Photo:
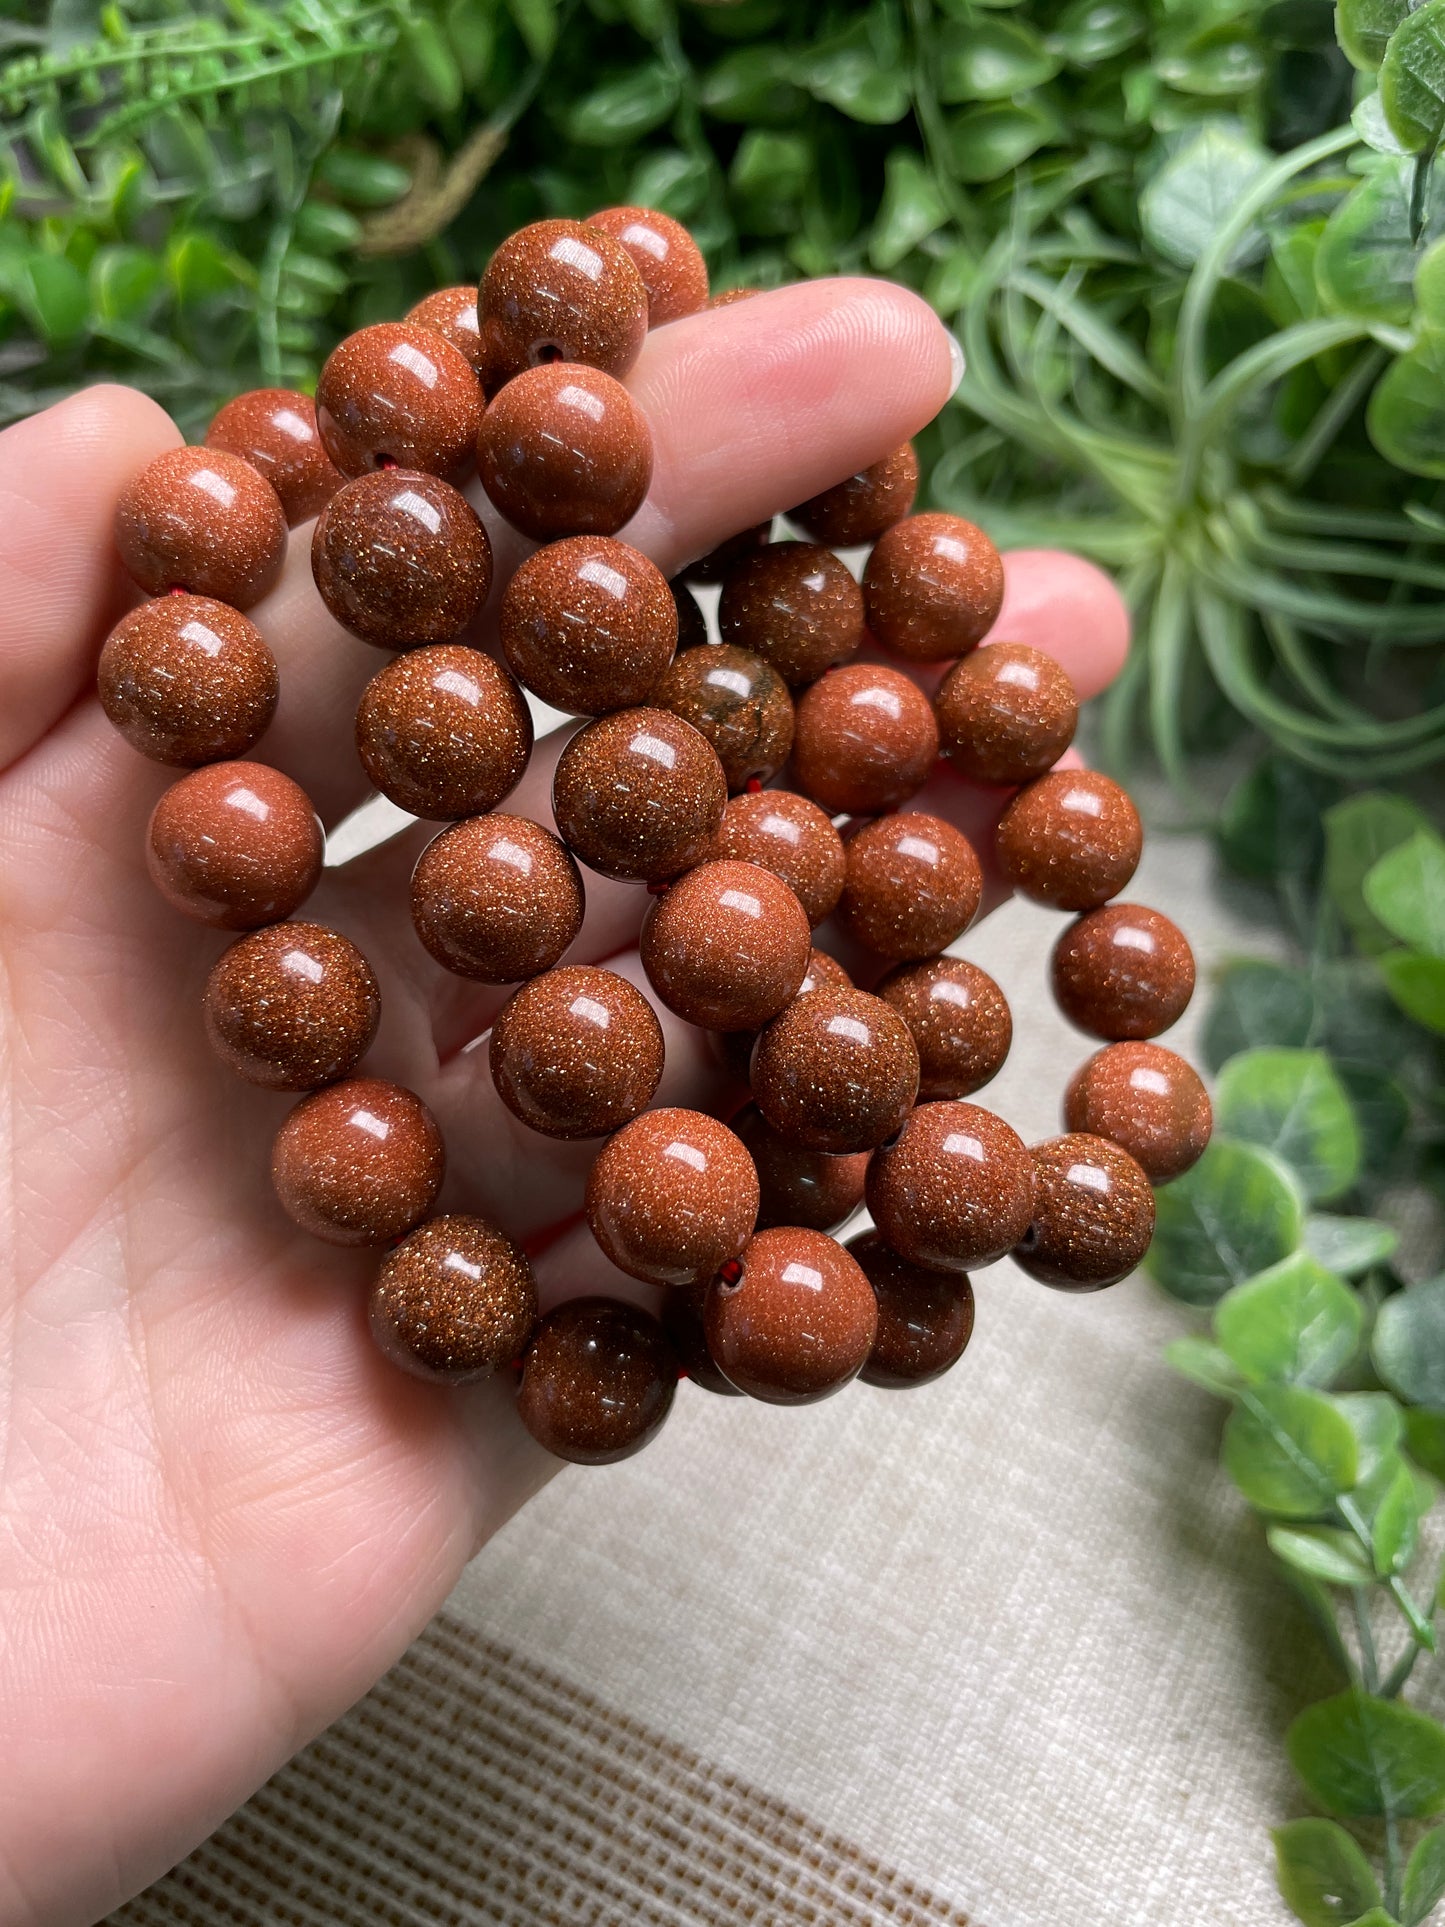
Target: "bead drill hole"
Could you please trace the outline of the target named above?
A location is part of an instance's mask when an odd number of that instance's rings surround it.
[[[563,347],[554,341],[546,341],[538,344],[533,351],[533,365],[547,365],[562,361],[565,357]]]

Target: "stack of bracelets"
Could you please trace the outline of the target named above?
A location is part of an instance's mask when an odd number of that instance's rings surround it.
[[[659,1430],[682,1375],[714,1391],[790,1405],[824,1398],[856,1377],[886,1388],[926,1383],[957,1361],[973,1329],[972,1270],[1008,1255],[1044,1285],[1089,1292],[1122,1279],[1145,1255],[1155,1222],[1152,1187],[1188,1169],[1208,1142],[1210,1101],[1192,1068],[1152,1040],[1181,1015],[1195,982],[1187,939],[1159,911],[1115,902],[1141,856],[1141,823],[1126,793],[1106,776],[1058,765],[1076,730],[1076,692],[1050,656],[1004,639],[979,649],[1003,602],[999,552],[977,527],[951,514],[911,513],[919,471],[910,445],[789,512],[808,540],[772,540],[772,523],[740,533],[672,581],[617,536],[645,499],[653,465],[650,426],[622,383],[649,329],[710,305],[705,263],[685,229],[647,209],[529,225],[498,247],[481,283],[428,296],[402,322],[367,326],[338,345],[310,398],[278,389],[242,395],[218,414],[204,443],[157,457],[126,488],[116,519],[121,559],[147,594],[105,643],[98,686],[109,719],[147,757],[189,769],[162,795],[148,827],[148,869],[168,903],[237,939],[210,972],[203,1016],[212,1047],[243,1079],[302,1096],[276,1135],[271,1168],[281,1208],[321,1240],[385,1248],[370,1303],[381,1349],[409,1372],[454,1382],[513,1372],[523,1423],[555,1455],[592,1464],[629,1456]],[[368,683],[355,720],[358,755],[374,787],[413,816],[447,823],[416,863],[410,905],[418,940],[444,968],[481,984],[518,985],[490,1031],[490,1072],[503,1103],[547,1138],[602,1140],[586,1186],[585,1221],[612,1265],[665,1291],[661,1318],[617,1298],[576,1298],[541,1318],[526,1252],[486,1218],[431,1214],[444,1176],[445,1147],[429,1108],[408,1089],[356,1072],[377,1031],[381,999],[368,959],[340,932],[293,918],[319,879],[323,831],[303,789],[248,754],[267,729],[279,695],[275,659],[246,614],[278,577],[291,527],[316,517],[311,558],[320,598],[345,629],[394,655]],[[999,789],[995,868],[1021,895],[1075,915],[1052,953],[1052,988],[1068,1019],[1104,1044],[1068,1085],[1063,1134],[1029,1149],[1001,1117],[969,1100],[998,1072],[1012,1041],[1009,1004],[988,974],[947,951],[979,912],[984,874],[969,839],[938,816],[906,809],[942,754],[967,779]],[[708,1033],[748,1099],[733,1120],[650,1104],[663,1070],[663,1033],[651,1003],[616,971],[562,961],[583,923],[584,869],[650,889],[641,959],[658,1002]],[[528,767],[533,729],[523,689],[584,721],[555,765],[552,828],[498,809]],[[488,499],[536,547],[500,595],[497,655],[464,644],[491,590],[492,548],[461,486],[478,474]],[[811,936],[826,918],[877,965],[866,991]],[[687,583],[721,583],[716,644]],[[876,1227],[842,1245],[829,1235],[865,1203]],[[873,544],[860,582],[833,550]]]

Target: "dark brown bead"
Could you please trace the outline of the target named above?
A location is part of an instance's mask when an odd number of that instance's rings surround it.
[[[679,1362],[658,1320],[633,1305],[604,1297],[585,1297],[560,1304],[544,1318],[526,1355],[518,1395],[518,1413],[530,1434],[557,1457],[578,1464],[607,1464],[629,1457],[651,1441],[669,1414],[675,1393]]]
[[[241,613],[213,599],[176,593],[145,603],[125,616],[108,637],[98,662],[98,696],[109,720],[136,750],[158,762],[191,767],[243,755],[263,735],[275,712],[280,685],[275,659],[257,629]]]
[[[477,377],[467,357],[428,325],[406,321],[376,323],[347,336],[333,351],[322,368],[316,393],[318,427],[331,459],[346,476],[356,477],[387,466],[422,471],[459,485],[474,472],[477,437],[482,415],[482,396]]]
[[[668,1290],[662,1302],[661,1322],[685,1375],[705,1390],[720,1395],[738,1397],[743,1396],[719,1370],[708,1349],[704,1321],[707,1286],[701,1285]]]
[[[706,554],[685,566],[680,573],[685,583],[701,586],[722,583],[735,567],[771,542],[773,522],[771,518],[727,538]]]
[[[1033,1214],[1033,1164],[1026,1146],[1003,1120],[983,1108],[962,1101],[920,1104],[895,1140],[875,1153],[868,1171],[866,1202],[880,1234],[899,1255],[913,1263],[937,1270],[964,1271],[999,1260],[1021,1240]]]
[[[729,790],[736,793],[752,782],[763,783],[787,762],[793,740],[794,710],[787,686],[769,664],[749,652],[726,644],[679,654],[655,686],[649,700],[689,721],[711,742],[723,766]]]
[[[650,1104],[663,1070],[665,1041],[652,1005],[629,982],[604,968],[576,965],[554,968],[524,984],[501,1010],[490,1036],[490,1068],[497,1091],[512,1112],[539,1133],[561,1140],[613,1133]]]
[[[863,639],[863,595],[854,577],[830,550],[814,544],[788,541],[771,543],[738,562],[726,576],[717,610],[721,639],[765,658],[791,686],[803,686],[855,655]]]
[[[753,1095],[765,1119],[781,1135],[809,1149],[835,1154],[870,1150],[897,1132],[914,1102],[918,1083],[918,1054],[906,1025],[892,1008],[863,991],[821,988],[798,998],[761,1034],[751,1066]]]
[[[359,638],[380,647],[399,650],[450,641],[474,619],[486,601],[492,578],[491,542],[474,510],[451,484],[419,471],[395,469],[355,477],[343,486],[320,513],[312,539],[312,569],[320,596],[335,619]]]
[[[1066,929],[1054,947],[1051,968],[1052,991],[1064,1015],[1081,1029],[1104,1040],[1145,1039],[1166,1030],[1181,1016],[1193,995],[1196,965],[1186,937],[1168,917],[1144,906],[1111,904],[1084,915]]]
[[[758,1213],[759,1181],[752,1160],[735,1134],[714,1118],[690,1109],[664,1108],[644,1112],[606,1141],[588,1179],[585,1207],[587,1221],[602,1251],[622,1272],[656,1285],[681,1286],[705,1282],[726,1262],[737,1257],[753,1231]]]
[[[813,947],[810,951],[807,969],[797,994],[802,996],[816,989],[851,989],[855,987],[852,978],[844,967],[828,953]]]
[[[329,1243],[350,1246],[386,1244],[416,1227],[433,1206],[446,1168],[442,1135],[428,1107],[408,1089],[376,1078],[360,1077],[332,1085],[301,1100],[282,1126],[273,1144],[272,1180],[284,1210],[301,1228]]]
[[[967,1346],[974,1327],[974,1295],[968,1277],[929,1270],[900,1258],[874,1230],[851,1239],[846,1248],[868,1277],[878,1303],[878,1324],[874,1345],[859,1377],[865,1382],[885,1389],[903,1389],[931,1382],[955,1365]]]
[[[846,843],[846,882],[837,913],[844,929],[857,941],[879,955],[895,960],[932,957],[954,941],[976,917],[982,897],[982,871],[972,846],[961,832],[935,815],[911,811],[875,820],[859,829]]]
[[[246,610],[274,585],[286,556],[287,522],[277,493],[247,461],[220,449],[181,447],[153,458],[121,491],[115,515],[116,544],[124,567],[146,593],[157,597],[176,587]]]
[[[831,814],[875,814],[901,805],[923,785],[937,760],[939,739],[931,705],[916,685],[898,671],[875,664],[854,664],[827,675],[805,692],[797,705],[793,765],[797,786]]]
[[[719,1277],[709,1289],[703,1318],[709,1350],[726,1377],[748,1396],[780,1406],[809,1403],[832,1395],[856,1376],[867,1358],[876,1334],[877,1304],[865,1274],[843,1247],[821,1233],[798,1227],[778,1227],[757,1233],[744,1249],[736,1282]]]
[[[1064,1121],[1069,1132],[1104,1137],[1130,1154],[1154,1184],[1166,1183],[1192,1167],[1208,1145],[1213,1122],[1210,1098],[1198,1074],[1182,1057],[1160,1045],[1142,1041],[1115,1043],[1096,1053],[1075,1073],[1064,1098]]]
[[[382,1261],[370,1301],[371,1330],[382,1352],[400,1367],[422,1378],[457,1383],[498,1373],[520,1359],[537,1326],[537,1298],[531,1269],[524,1252],[487,1219],[447,1214],[422,1225]]]
[[[1087,1291],[1102,1289],[1123,1279],[1140,1264],[1151,1243],[1155,1219],[1154,1197],[1146,1174],[1126,1151],[1098,1136],[1071,1133],[1033,1146],[1034,1204],[1031,1220],[1014,1254],[1019,1267],[1040,1282],[1060,1290]]]
[[[171,905],[212,928],[251,930],[291,915],[308,897],[319,879],[323,857],[323,831],[308,797],[291,779],[262,763],[239,761],[213,764],[191,772],[170,786],[154,807],[147,835],[147,864],[153,883]]]
[[[492,379],[505,383],[523,372],[545,364],[585,364],[619,378],[627,374],[638,357],[648,328],[648,292],[629,251],[606,230],[566,218],[538,221],[515,232],[496,249],[482,278],[477,302],[483,349]]]
[[[686,874],[652,904],[642,929],[639,951],[649,979],[663,1004],[686,1021],[714,1031],[756,1031],[775,1017],[798,993],[810,956],[810,928],[797,898],[775,875],[755,865],[725,860],[703,863]]]
[[[705,618],[694,596],[679,577],[672,580],[669,584],[678,620],[678,634],[677,649],[679,653],[708,643],[709,637]]]
[[[863,584],[869,630],[881,645],[915,661],[935,661],[966,654],[982,640],[998,616],[1003,600],[1004,570],[998,551],[983,531],[958,516],[928,512],[898,521],[879,538],[866,566]]]
[[[575,735],[561,753],[553,779],[553,811],[561,836],[581,861],[615,880],[667,881],[704,858],[716,834],[727,799],[725,776],[712,746],[692,726],[662,709],[634,708],[598,718]]]
[[[530,711],[512,676],[488,654],[459,645],[439,645],[403,654],[372,677],[363,693],[356,717],[356,741],[360,761],[374,785],[401,809],[425,819],[443,820],[489,812],[515,787],[526,769],[534,739]]]
[[[403,318],[408,322],[432,329],[462,354],[479,377],[485,377],[488,373],[486,357],[482,346],[477,307],[477,288],[470,283],[439,289],[416,303]]]
[[[1078,697],[1068,674],[1045,652],[1020,644],[1000,642],[984,646],[954,665],[933,700],[944,753],[964,777],[985,784],[1014,785],[1028,782],[1050,770],[1072,742],[1078,718]]]
[[[814,928],[833,912],[841,895],[845,876],[845,855],[842,841],[829,816],[813,802],[790,791],[773,790],[733,797],[728,803],[712,846],[712,855],[754,863],[778,875],[797,896]]]
[[[611,537],[582,535],[551,543],[524,561],[508,585],[499,608],[500,640],[509,665],[524,685],[552,707],[577,715],[596,715],[645,703],[673,657],[678,635],[677,608],[664,576],[646,556]]]
[[[698,246],[686,228],[666,214],[642,207],[625,205],[606,209],[588,217],[586,226],[602,228],[627,252],[638,272],[647,294],[650,327],[656,327],[708,307],[709,281],[706,264]]]
[[[626,389],[609,375],[578,364],[557,364],[532,369],[508,382],[486,409],[478,443],[478,466],[487,494],[500,513],[524,534],[541,543],[580,533],[613,535],[629,521],[645,500],[652,473],[652,438],[646,419]]]
[[[996,858],[1005,877],[1024,897],[1065,910],[1082,911],[1098,907],[1127,886],[1142,853],[1143,835],[1138,814],[1126,793],[1111,779],[1090,770],[1053,771],[1028,785],[1011,800],[1000,818],[996,834]]]
[[[205,445],[234,455],[248,462],[268,481],[279,497],[288,524],[294,527],[313,518],[344,480],[320,440],[313,398],[298,391],[264,387],[238,396],[219,410],[206,432]]]
[[[421,854],[411,884],[412,917],[420,940],[437,961],[456,974],[486,983],[520,982],[552,969],[579,934],[586,898],[577,866],[562,842],[531,820],[494,812],[461,821],[435,838]]]
[[[732,1120],[732,1128],[744,1144],[755,1165],[760,1188],[758,1229],[787,1224],[831,1233],[862,1205],[868,1153],[835,1155],[809,1150],[775,1132],[754,1104],[750,1104]]]
[[[920,1058],[919,1100],[955,1099],[965,1097],[987,1085],[1003,1066],[1012,1042],[1012,1016],[1003,992],[989,975],[965,959],[944,956],[895,966],[876,986],[876,994],[898,1012],[912,1033]]]
[[[789,511],[789,519],[815,540],[836,549],[871,543],[910,512],[916,496],[920,470],[912,442],[907,442],[879,461]]]
[[[307,1090],[347,1076],[372,1044],[382,1008],[377,980],[363,953],[342,934],[319,924],[284,922],[254,931],[233,944],[213,966],[204,993],[204,1020],[210,1044],[228,1067],[249,1081],[276,1090]]]

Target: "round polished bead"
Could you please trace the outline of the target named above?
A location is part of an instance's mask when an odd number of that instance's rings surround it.
[[[966,1097],[985,1086],[1001,1069],[1012,1043],[1012,1018],[1005,996],[993,979],[977,966],[961,958],[943,956],[896,966],[876,985],[876,994],[899,1013],[912,1034],[920,1056],[919,1100],[928,1101]]]
[[[433,330],[464,356],[479,378],[485,378],[488,372],[485,354],[482,346],[477,307],[477,288],[471,284],[461,284],[437,290],[416,303],[404,317],[405,321]]]
[[[219,410],[206,432],[205,446],[228,452],[250,463],[270,484],[280,500],[287,522],[292,528],[313,518],[344,480],[320,440],[313,398],[298,391],[265,387],[238,396]]]
[[[709,302],[709,307],[715,309],[727,307],[753,298],[765,292],[763,288],[755,286],[737,286],[712,295]]]
[[[629,250],[603,228],[567,219],[547,219],[522,227],[497,247],[481,281],[477,303],[484,353],[493,379],[505,383],[524,371],[546,364],[584,364],[621,378],[637,359],[648,329],[648,293]]]
[[[1013,1255],[1020,1267],[1039,1282],[1066,1291],[1094,1291],[1119,1282],[1138,1266],[1151,1244],[1155,1220],[1154,1195],[1145,1173],[1126,1151],[1098,1136],[1070,1133],[1033,1146],[1033,1213]]]
[[[1014,888],[1027,898],[1065,910],[1085,911],[1103,904],[1129,884],[1142,852],[1143,834],[1136,808],[1121,787],[1106,776],[1087,770],[1054,771],[1029,784],[1010,801],[998,823],[995,848],[1000,869]]]
[[[427,1106],[408,1089],[376,1078],[361,1077],[328,1086],[301,1100],[283,1124],[272,1146],[272,1180],[283,1209],[303,1229],[328,1243],[350,1246],[386,1244],[418,1225],[434,1204],[445,1172],[445,1151],[441,1133]]]
[[[708,1349],[704,1321],[707,1285],[698,1285],[669,1290],[664,1297],[660,1316],[664,1330],[677,1356],[681,1369],[689,1379],[707,1391],[720,1395],[738,1397],[743,1395],[723,1375]]]
[[[499,614],[500,640],[509,665],[525,686],[551,706],[576,715],[596,715],[645,703],[673,657],[678,638],[677,606],[662,573],[640,552],[610,537],[582,535],[549,544],[523,562],[504,591]]]
[[[704,863],[686,873],[652,904],[642,928],[639,951],[649,979],[663,1004],[686,1021],[714,1031],[757,1031],[774,1018],[797,994],[807,969],[811,947],[808,920],[792,891],[769,871],[752,864],[723,860]]]
[[[609,375],[575,363],[533,368],[508,382],[486,409],[477,446],[478,467],[489,498],[504,517],[533,540],[545,542],[580,533],[613,535],[634,516],[645,498],[652,474],[652,437],[645,417],[626,389]]]
[[[523,1251],[485,1218],[446,1214],[421,1225],[382,1261],[370,1301],[371,1330],[384,1355],[418,1377],[456,1383],[496,1374],[520,1359],[537,1326],[537,1298],[530,1265]]]
[[[605,209],[588,217],[587,227],[601,227],[626,251],[635,266],[646,290],[650,326],[655,327],[707,308],[710,282],[704,257],[687,229],[668,215],[644,207],[624,205]]]
[[[377,980],[362,952],[343,935],[320,924],[282,922],[251,932],[226,950],[211,970],[204,994],[204,1025],[213,1048],[230,1069],[249,1081],[277,1090],[308,1090],[349,1075],[371,1044],[379,1022],[381,1005]]]
[[[842,964],[829,954],[813,947],[809,953],[808,965],[797,994],[801,997],[816,989],[851,989],[855,987],[852,978]]]
[[[920,469],[911,441],[844,481],[816,495],[788,512],[790,520],[816,541],[834,548],[846,548],[872,542],[911,511],[917,490]]]
[[[623,1272],[656,1285],[677,1286],[706,1282],[721,1265],[737,1256],[754,1230],[759,1204],[759,1180],[750,1156],[734,1133],[711,1116],[677,1107],[645,1111],[610,1138],[599,1154],[588,1179],[585,1208],[588,1223],[603,1253]]]
[[[872,1288],[857,1262],[831,1238],[802,1227],[778,1227],[759,1232],[743,1249],[737,1280],[720,1277],[710,1286],[703,1315],[709,1351],[729,1380],[749,1396],[775,1405],[812,1403],[837,1391],[857,1375],[867,1358],[876,1334],[877,1310]]]
[[[680,578],[674,578],[669,584],[674,603],[678,624],[677,651],[680,653],[708,643],[709,639],[706,620],[696,599]]]
[[[730,792],[740,792],[750,783],[763,783],[785,764],[791,749],[794,726],[793,702],[785,682],[768,663],[748,651],[726,644],[679,654],[653,689],[649,700],[690,722],[709,740],[720,758]]]
[[[246,610],[275,584],[285,557],[288,524],[278,495],[250,463],[221,449],[181,447],[153,458],[121,491],[115,514],[115,541],[125,569],[148,595],[159,596],[175,587]]]
[[[491,547],[485,529],[469,503],[451,484],[423,472],[394,469],[359,476],[347,482],[321,511],[312,539],[312,568],[319,594],[336,621],[366,642],[397,651],[451,640],[474,619],[486,600],[492,577]]]
[[[884,1389],[904,1389],[937,1379],[958,1361],[970,1340],[974,1324],[974,1294],[967,1276],[926,1269],[897,1256],[876,1231],[867,1231],[850,1240],[846,1248],[866,1274],[877,1299],[878,1323],[874,1345],[859,1377],[865,1382]]]
[[[704,555],[687,564],[680,572],[683,582],[697,586],[704,586],[723,583],[735,567],[771,543],[773,520],[769,519],[725,539]]]
[[[147,864],[153,883],[172,906],[213,927],[244,931],[288,917],[307,899],[320,877],[323,855],[323,831],[308,797],[291,779],[262,763],[241,761],[210,764],[178,780],[162,795],[152,814],[147,835]]]
[[[856,580],[831,551],[816,544],[787,541],[769,544],[740,560],[726,575],[718,607],[720,639],[764,657],[791,686],[805,685],[855,655],[863,639],[863,595]]]
[[[754,1104],[748,1104],[731,1124],[753,1160],[761,1192],[757,1220],[759,1229],[788,1224],[831,1233],[862,1205],[868,1153],[834,1155],[810,1150],[776,1133]]]
[[[241,613],[213,599],[176,593],[147,602],[124,616],[105,642],[98,665],[98,696],[109,720],[137,751],[159,762],[190,767],[243,755],[263,735],[275,712],[280,685],[274,656],[256,628]]]
[[[607,1134],[619,1129],[649,1105],[665,1063],[663,1033],[651,1005],[629,982],[604,968],[577,965],[556,967],[524,984],[502,1009],[491,1032],[490,1067],[496,1090],[517,1117],[544,1136],[569,1140]]]
[[[651,882],[669,880],[705,857],[714,838],[727,800],[726,780],[713,747],[689,724],[663,710],[648,707],[625,710],[595,720],[573,737],[561,754],[554,775],[552,800],[555,819],[563,839],[584,864],[613,879]]]
[[[865,1194],[868,1208],[882,1237],[901,1257],[927,1268],[962,1272],[1000,1259],[1024,1237],[1033,1213],[1033,1165],[1028,1151],[1015,1132],[995,1114],[966,1102],[931,1102],[917,1107],[896,1139],[876,1152],[870,1163]]]
[[[1063,1014],[1083,1031],[1106,1040],[1151,1038],[1176,1023],[1192,998],[1196,973],[1192,950],[1178,926],[1161,913],[1138,905],[1110,904],[1084,915],[1066,929],[1055,945],[1051,966],[1052,989]]]
[[[775,1131],[807,1148],[832,1153],[862,1152],[884,1142],[901,1127],[915,1100],[919,1075],[917,1050],[905,1023],[890,1006],[861,991],[821,988],[798,998],[761,1034],[752,1062],[752,1089],[760,1111]]]
[[[735,796],[728,802],[712,848],[713,855],[757,864],[780,877],[796,895],[814,928],[833,912],[841,895],[845,876],[845,854],[842,841],[830,817],[813,802],[790,791],[773,790]]]
[[[917,792],[929,775],[938,756],[938,731],[930,703],[917,686],[896,670],[875,664],[853,664],[822,678],[801,696],[796,715],[793,768],[798,787],[831,814],[875,814],[898,806]]]
[[[526,1354],[518,1394],[518,1412],[529,1433],[553,1455],[578,1464],[607,1464],[629,1457],[651,1441],[669,1414],[676,1391],[678,1360],[658,1320],[633,1305],[605,1297],[585,1297],[560,1304],[544,1318]]]
[[[526,769],[534,737],[530,711],[512,676],[489,655],[460,645],[438,645],[409,652],[384,667],[367,682],[356,715],[356,741],[360,760],[373,785],[401,809],[425,819],[442,820],[489,812],[514,788]]]
[[[1096,1053],[1077,1071],[1066,1092],[1063,1118],[1069,1132],[1090,1134],[1112,1141],[1131,1155],[1154,1184],[1166,1183],[1192,1167],[1207,1147],[1212,1129],[1212,1107],[1205,1086],[1193,1068],[1178,1054],[1152,1042],[1117,1042]]]
[[[376,323],[347,336],[331,353],[321,371],[316,392],[318,427],[331,459],[345,475],[355,477],[388,466],[420,471],[460,484],[472,474],[483,403],[477,376],[466,356],[429,326],[406,321]]]
[[[996,620],[1003,600],[1004,570],[997,548],[981,530],[959,516],[928,512],[898,521],[879,538],[866,566],[863,584],[869,630],[882,645],[912,660],[935,661],[966,654],[980,642]]]
[[[877,954],[892,960],[932,957],[956,939],[976,917],[982,897],[982,872],[973,847],[960,831],[934,815],[908,811],[865,824],[846,843],[846,881],[838,909],[841,925],[854,939]]]
[[[531,820],[494,812],[462,820],[432,840],[419,858],[411,883],[411,912],[420,941],[437,961],[456,974],[487,983],[520,982],[551,970],[580,932],[586,902],[581,878],[572,856],[555,836]]]
[[[953,666],[933,700],[944,753],[964,777],[985,784],[1014,785],[1030,782],[1052,768],[1073,740],[1078,714],[1078,698],[1069,675],[1045,652],[1020,644],[1001,642],[982,647]]]
[[[710,1031],[708,1035],[714,1058],[727,1073],[742,1085],[749,1082],[753,1049],[758,1033],[741,1031]],[[853,989],[853,981],[844,967],[828,954],[813,947],[809,953],[807,968],[796,994],[800,997],[815,989]],[[802,1219],[788,1219],[789,1222],[807,1222]]]

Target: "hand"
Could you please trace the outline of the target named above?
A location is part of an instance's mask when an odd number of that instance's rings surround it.
[[[407,1378],[374,1352],[364,1302],[376,1256],[320,1246],[291,1228],[269,1189],[268,1147],[286,1101],[236,1082],[209,1053],[200,1024],[201,986],[225,940],[166,910],[148,881],[141,850],[148,811],[173,774],[140,759],[108,726],[93,695],[95,659],[108,628],[135,596],[113,554],[111,515],[121,485],[179,437],[160,409],[135,392],[96,387],[0,435],[0,949],[6,1154],[0,1283],[0,1918],[13,1927],[92,1921],[166,1869],[377,1678],[438,1608],[468,1557],[556,1468],[516,1421],[510,1384],[441,1390]],[[885,284],[847,281],[800,286],[673,324],[651,336],[630,383],[655,426],[654,491],[627,536],[670,572],[725,536],[879,458],[934,416],[951,388],[948,338],[919,300]],[[556,1144],[527,1133],[491,1092],[484,1053],[458,1048],[484,1031],[504,995],[445,976],[413,937],[405,881],[429,826],[327,874],[305,912],[356,937],[381,977],[385,1016],[371,1067],[416,1089],[439,1115],[451,1156],[444,1207],[483,1212],[528,1238],[576,1214],[593,1146]],[[295,775],[333,825],[366,793],[350,735],[358,691],[384,658],[334,626],[315,594],[302,530],[279,586],[253,614],[281,663],[282,709],[259,754]],[[1092,696],[1120,667],[1128,624],[1108,582],[1073,558],[1037,552],[1012,555],[1000,633],[1049,649]],[[588,876],[588,918],[575,954],[642,976],[632,947],[647,894]],[[544,1301],[596,1288],[637,1292],[575,1231],[551,1243],[537,1263]],[[664,1015],[669,1061],[657,1102],[707,1107],[723,1095],[704,1042]],[[945,772],[922,799],[978,833],[993,804]],[[510,809],[545,819],[556,738],[542,741]],[[523,553],[517,537],[494,528],[501,578]]]

